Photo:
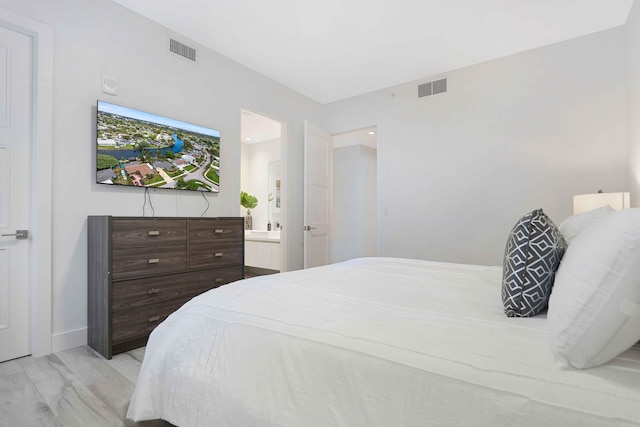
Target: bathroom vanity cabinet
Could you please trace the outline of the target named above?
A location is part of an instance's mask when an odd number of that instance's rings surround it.
[[[272,270],[281,271],[281,250],[279,232],[269,232],[251,231],[245,235],[245,265],[249,267],[255,267]]]

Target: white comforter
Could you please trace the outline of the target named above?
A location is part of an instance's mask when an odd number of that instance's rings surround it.
[[[452,425],[485,426],[516,425],[598,426],[633,425],[640,422],[640,352],[636,347],[603,367],[582,371],[561,371],[554,365],[545,339],[544,316],[532,318],[506,318],[500,300],[501,268],[472,266],[390,258],[363,258],[329,266],[244,280],[215,289],[193,299],[156,328],[149,339],[142,367],[127,417],[136,420],[161,418],[180,426],[443,426]]]

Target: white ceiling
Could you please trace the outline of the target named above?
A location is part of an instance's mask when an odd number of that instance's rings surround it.
[[[626,22],[633,0],[179,0],[113,0],[118,3],[321,103],[326,103],[411,81],[425,78],[463,67],[622,25]]]
[[[376,126],[347,132],[333,135],[333,148],[340,148],[355,145],[360,145],[367,146],[371,148],[377,148]]]
[[[281,123],[259,114],[245,109],[241,109],[241,143],[253,144],[270,141],[281,138]]]

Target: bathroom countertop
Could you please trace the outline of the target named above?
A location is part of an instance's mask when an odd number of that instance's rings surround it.
[[[250,230],[246,230],[245,233],[245,240],[250,241],[255,241],[273,243],[280,243],[280,231],[270,231]]]

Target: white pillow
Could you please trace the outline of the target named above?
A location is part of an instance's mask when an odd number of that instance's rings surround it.
[[[554,287],[550,296],[547,321],[551,350],[561,366],[571,366],[577,368],[587,368],[605,363],[630,347],[640,339],[640,208],[609,213],[599,224],[586,228],[576,237],[568,248],[557,272]]]
[[[602,207],[576,215],[573,215],[567,218],[560,224],[559,229],[567,245],[569,245],[576,236],[587,227],[595,225],[607,215],[615,211],[611,206],[607,205]]]

